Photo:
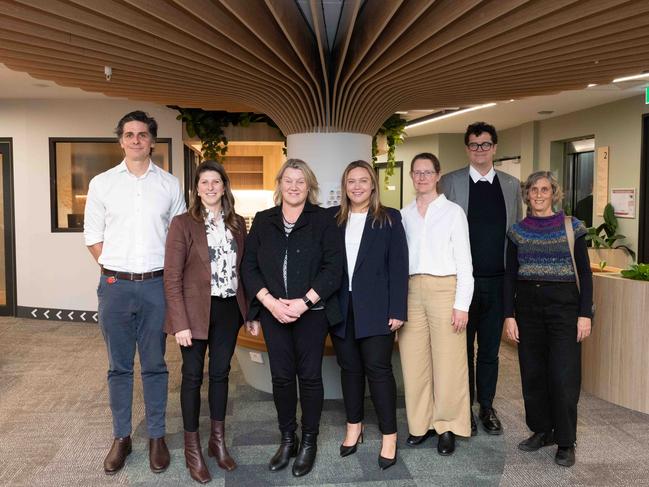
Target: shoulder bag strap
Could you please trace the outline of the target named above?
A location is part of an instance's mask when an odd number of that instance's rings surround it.
[[[569,247],[572,263],[573,268],[575,275],[578,291],[580,291],[580,282],[575,260],[574,253],[574,246],[575,242],[574,231],[572,224],[572,218],[569,216],[564,216],[564,224]]]

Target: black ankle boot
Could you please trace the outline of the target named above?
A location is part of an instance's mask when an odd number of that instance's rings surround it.
[[[299,443],[295,432],[282,432],[282,436],[280,444],[276,453],[271,459],[269,463],[269,469],[272,471],[278,471],[287,467],[291,457],[295,457],[297,455]]]
[[[299,477],[303,476],[309,473],[313,467],[315,461],[317,450],[317,434],[313,433],[303,433],[301,444],[292,468],[292,472],[294,476]]]

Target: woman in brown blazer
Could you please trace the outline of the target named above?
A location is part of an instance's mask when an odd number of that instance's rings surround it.
[[[215,161],[205,161],[198,166],[194,180],[194,196],[188,212],[175,217],[171,223],[166,242],[164,283],[167,306],[165,325],[165,333],[174,335],[181,348],[183,362],[180,400],[183,419],[186,464],[194,481],[205,483],[212,479],[203,459],[198,430],[200,407],[200,393],[206,351],[209,347],[209,401],[211,424],[208,454],[214,457],[221,468],[228,470],[236,469],[236,464],[226,449],[224,437],[224,426],[228,389],[228,375],[239,329],[248,311],[239,272],[246,234],[245,222],[234,210],[234,199],[231,191],[229,178],[223,167]],[[245,324],[252,335],[258,334],[259,322],[250,322]]]

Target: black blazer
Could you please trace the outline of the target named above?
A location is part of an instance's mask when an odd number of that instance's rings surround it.
[[[261,306],[255,295],[265,286],[275,298],[302,298],[311,287],[320,297],[330,324],[338,323],[341,319],[337,295],[340,285],[343,269],[343,244],[334,219],[325,209],[307,202],[291,233],[286,238],[280,205],[256,214],[249,234],[246,241],[244,255],[241,266],[241,273],[246,293],[250,301],[249,320],[257,319]],[[283,277],[283,263],[286,250],[288,251],[287,268],[287,289],[285,289]]]
[[[386,208],[392,224],[384,224],[382,228],[377,224],[372,225],[372,215],[368,213],[354,270],[347,269],[347,261],[345,256],[342,284],[339,293],[339,298],[343,321],[330,329],[332,334],[345,338],[349,301],[349,274],[353,275],[352,286],[352,304],[354,313],[355,333],[356,338],[391,334],[387,320],[394,318],[405,321],[407,317],[407,301],[409,273],[407,240],[401,220],[400,212],[392,208]],[[342,226],[338,229],[344,243],[346,226]],[[337,213],[339,206],[329,209],[333,214]]]

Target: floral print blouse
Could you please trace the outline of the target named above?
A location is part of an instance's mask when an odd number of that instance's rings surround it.
[[[223,219],[223,213],[217,220],[211,211],[208,211],[205,222],[209,256],[211,267],[211,295],[224,298],[235,296],[238,286],[238,282],[236,269],[237,247],[236,241],[233,236],[230,230],[226,228]]]

